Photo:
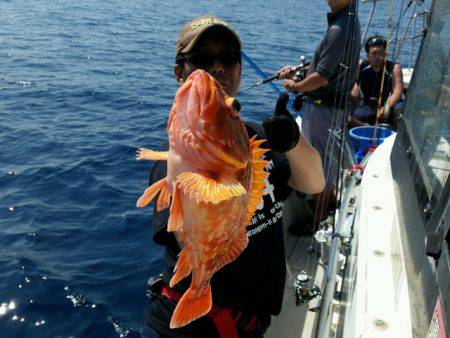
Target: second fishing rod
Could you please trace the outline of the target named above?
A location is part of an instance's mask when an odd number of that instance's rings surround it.
[[[302,55],[300,58],[301,63],[298,66],[294,66],[291,71],[294,74],[292,78],[294,81],[298,81],[306,77],[307,67],[309,66],[310,62],[306,62],[306,58]],[[240,90],[238,94],[258,86],[265,84],[267,84],[275,80],[278,80],[280,75],[279,73],[276,74],[271,76]]]

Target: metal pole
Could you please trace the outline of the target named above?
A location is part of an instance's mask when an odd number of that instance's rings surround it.
[[[411,44],[409,60],[408,68],[411,69],[412,59],[413,50],[414,46],[415,32],[416,27],[417,15],[414,15],[414,20],[412,32],[411,39]]]

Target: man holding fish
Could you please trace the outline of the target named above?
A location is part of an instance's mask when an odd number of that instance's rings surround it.
[[[262,128],[255,124],[244,123],[239,115],[240,105],[234,97],[238,91],[241,75],[241,42],[235,31],[224,21],[217,17],[201,16],[186,24],[180,33],[177,43],[174,75],[180,87],[176,94],[168,121],[169,151],[139,150],[137,159],[157,160],[151,172],[150,185],[138,201],[138,206],[145,206],[156,197],[153,221],[153,241],[166,247],[164,270],[161,277],[149,281],[149,299],[146,311],[146,323],[142,335],[150,338],[156,334],[162,337],[262,337],[270,324],[271,315],[278,315],[281,309],[286,272],[282,224],[282,203],[293,189],[307,193],[319,193],[325,187],[320,155],[301,135],[297,124],[286,108],[288,95],[281,95],[277,102],[274,115],[266,118]]]

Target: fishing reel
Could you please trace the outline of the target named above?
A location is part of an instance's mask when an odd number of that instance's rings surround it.
[[[294,74],[291,79],[295,82],[299,82],[306,78],[307,74],[307,72],[306,67],[310,64],[309,62],[305,62],[306,60],[305,56],[302,55],[300,58],[300,65],[294,68],[295,73]],[[305,95],[304,93],[298,93],[294,100],[293,105],[294,110],[298,112],[302,109],[303,102]]]
[[[304,271],[297,275],[294,281],[294,285],[296,300],[296,306],[307,303],[316,297],[321,295],[320,288],[316,285],[313,284],[313,279]]]
[[[292,79],[294,82],[298,82],[306,78],[306,73],[307,75],[306,67],[310,64],[306,62],[306,57],[302,55],[300,58],[300,64],[294,68],[295,73],[294,74],[292,77]]]

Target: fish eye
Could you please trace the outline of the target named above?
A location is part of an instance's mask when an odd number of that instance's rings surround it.
[[[241,106],[239,102],[236,98],[232,97],[230,97],[226,99],[225,103],[227,106],[227,107],[231,108],[236,115],[240,112],[241,108]]]

